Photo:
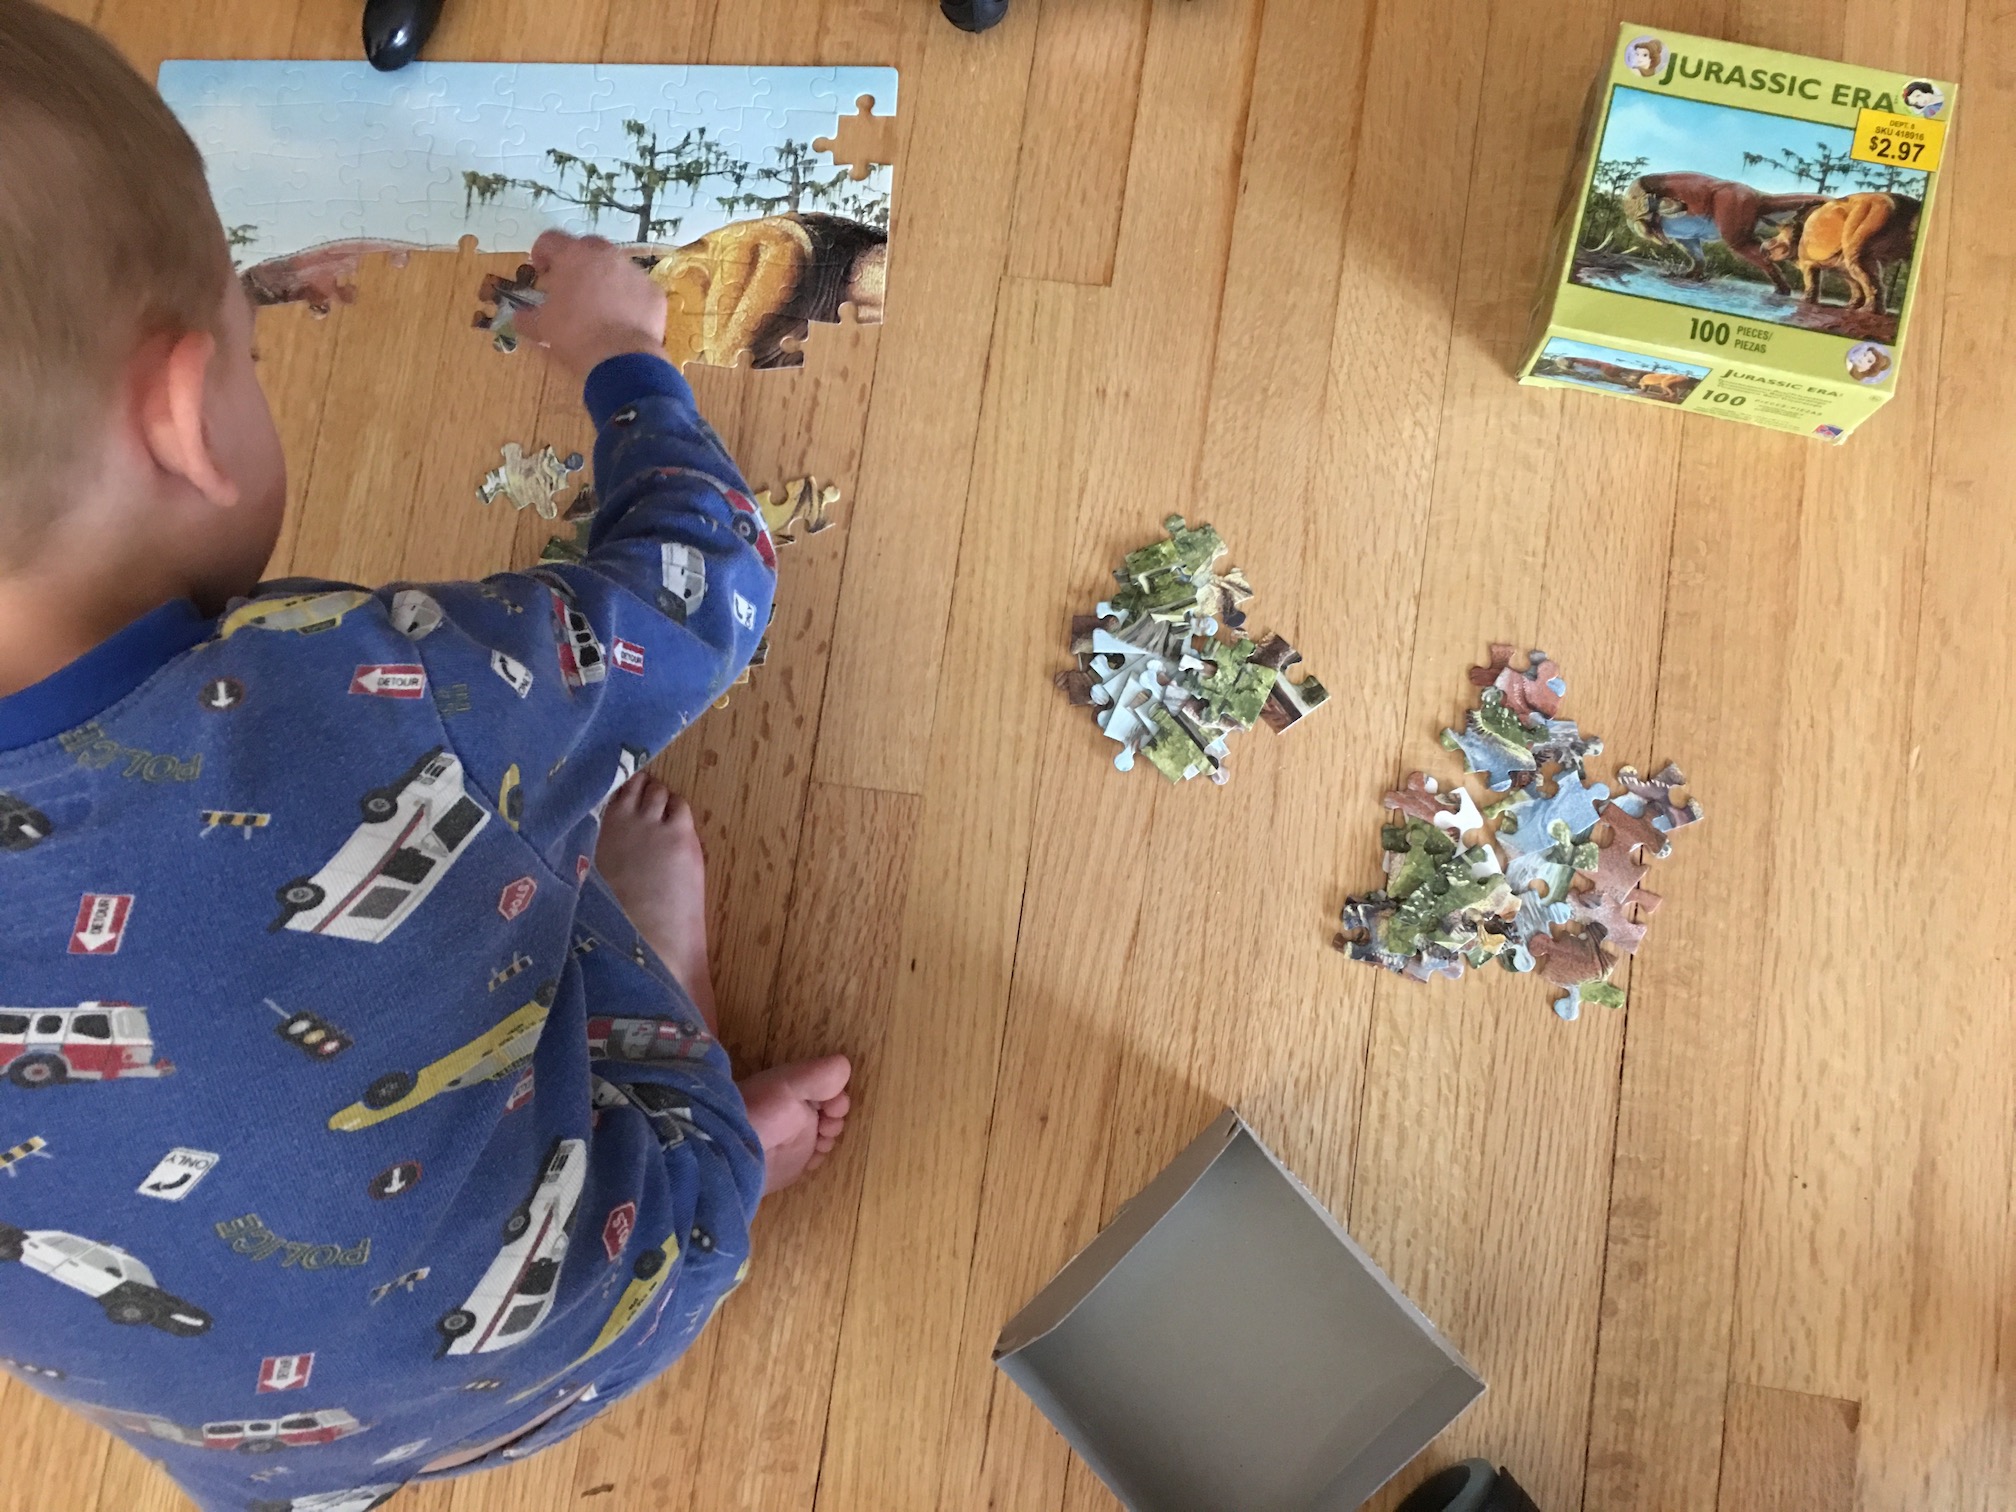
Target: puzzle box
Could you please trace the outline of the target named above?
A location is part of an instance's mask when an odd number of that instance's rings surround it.
[[[1918,279],[1918,259],[1944,158],[1956,91],[1951,83],[1625,24],[1586,114],[1577,159],[1521,373],[1522,383],[1591,389],[1840,442],[1894,393]]]
[[[1484,1391],[1484,1382],[1234,1111],[1228,1108],[1208,1126],[1004,1327],[994,1361],[1030,1398],[1130,1512],[1352,1512],[1420,1453]]]

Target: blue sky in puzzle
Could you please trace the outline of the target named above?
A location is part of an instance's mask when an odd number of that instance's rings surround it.
[[[623,121],[642,119],[668,141],[702,124],[736,156],[764,165],[781,142],[829,137],[860,96],[873,95],[877,115],[895,113],[897,88],[894,69],[646,65],[419,63],[388,75],[359,62],[170,60],[160,68],[159,90],[202,149],[222,221],[252,227],[252,242],[234,254],[245,265],[333,240],[361,237],[448,246],[473,233],[485,250],[524,251],[542,228],[590,230],[585,210],[511,191],[493,205],[466,204],[464,170],[556,182],[546,151],[555,147],[603,163],[631,155]],[[685,190],[674,190],[668,211],[682,219],[658,241],[687,242],[734,219],[714,202],[730,185],[708,182],[687,205]],[[606,212],[594,230],[621,242],[635,237],[635,217]],[[878,164],[861,187],[890,191],[893,171]]]
[[[1845,155],[1853,145],[1853,133],[1844,128],[1621,87],[1616,88],[1599,156],[1602,160],[1649,158],[1648,172],[1694,171],[1750,184],[1765,193],[1813,193],[1813,186],[1774,164],[1746,165],[1744,151],[1773,157],[1786,148],[1807,159],[1815,157],[1822,143],[1833,153]],[[1829,193],[1850,192],[1860,187],[1838,175],[1829,186]],[[1923,195],[1922,185],[1898,190]],[[1921,180],[1924,175],[1905,169],[1912,179]]]
[[[1640,353],[1628,352],[1560,337],[1549,339],[1543,355],[1575,357],[1625,365],[1641,371],[1665,371],[1682,373],[1704,379],[1712,371],[1708,367],[1654,358]]]

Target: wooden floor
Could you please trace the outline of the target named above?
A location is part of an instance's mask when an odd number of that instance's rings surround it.
[[[1997,763],[2014,750],[2016,26],[1991,0],[1655,0],[1631,19],[1964,81],[1900,397],[1844,449],[1509,379],[1585,90],[1625,11],[1593,0],[1024,0],[984,39],[953,32],[927,0],[451,0],[434,57],[899,64],[904,103],[888,325],[817,331],[803,374],[702,373],[702,398],[757,485],[812,469],[847,486],[851,524],[788,550],[771,664],[663,762],[703,815],[729,1040],[749,1063],[840,1047],[857,1057],[861,1109],[838,1160],[759,1219],[760,1267],[674,1375],[565,1445],[510,1471],[402,1496],[394,1512],[1085,1511],[1113,1502],[988,1360],[997,1327],[1219,1107],[1235,1101],[1491,1383],[1428,1461],[1482,1453],[1510,1465],[1546,1512],[2004,1512],[2016,1504],[2015,955],[1997,912],[2016,838]],[[1346,962],[1326,947],[1343,894],[1377,879],[1378,794],[1413,765],[1447,770],[1435,739],[1492,639],[1546,647],[1571,678],[1570,708],[1621,762],[1682,761],[1711,812],[1655,880],[1666,901],[1622,1012],[1557,1023],[1538,984],[1496,973],[1425,991]],[[467,328],[480,272],[515,260],[440,253],[367,273],[361,301],[324,321],[269,311],[260,334],[297,490],[277,569],[361,579],[472,575],[533,558],[540,532],[470,496],[501,441],[587,440],[571,389]],[[1115,775],[1092,723],[1051,689],[1070,615],[1169,511],[1216,522],[1261,591],[1255,622],[1287,631],[1337,696],[1305,729],[1241,741],[1227,788]],[[183,1503],[140,1458],[10,1382],[0,1389],[0,1504],[8,1512],[164,1512]],[[70,0],[150,68],[163,56],[350,56],[357,22],[350,0]]]

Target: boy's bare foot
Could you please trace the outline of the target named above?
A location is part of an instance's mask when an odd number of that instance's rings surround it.
[[[687,991],[711,1030],[719,1033],[707,957],[704,854],[689,804],[650,774],[641,772],[619,789],[606,806],[594,861],[627,915]]]
[[[846,1057],[837,1054],[776,1067],[753,1075],[739,1083],[752,1127],[756,1130],[766,1156],[766,1194],[787,1187],[821,1163],[842,1135],[851,1100],[845,1089],[852,1070]]]

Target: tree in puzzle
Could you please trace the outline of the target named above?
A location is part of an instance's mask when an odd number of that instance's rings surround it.
[[[584,208],[594,226],[606,212],[635,216],[633,241],[640,244],[674,236],[683,217],[666,212],[666,197],[673,189],[684,188],[689,206],[702,185],[717,178],[735,182],[750,171],[746,163],[730,154],[703,126],[686,131],[668,146],[648,124],[632,119],[622,123],[635,155],[606,166],[556,147],[545,154],[559,177],[556,183],[465,169],[465,208],[493,203],[513,189],[527,193],[535,200],[551,199]]]
[[[579,206],[596,226],[605,213],[634,217],[632,243],[645,244],[673,239],[684,217],[670,207],[691,207],[707,185],[725,185],[728,192],[714,196],[723,210],[771,216],[824,207],[878,228],[887,228],[889,200],[886,190],[851,182],[845,167],[825,173],[822,156],[808,143],[790,138],[771,150],[771,162],[760,166],[730,152],[705,126],[689,129],[668,144],[645,122],[629,119],[622,124],[633,154],[613,162],[598,162],[556,147],[545,154],[555,172],[556,182],[465,169],[465,209],[494,203],[513,192]]]

